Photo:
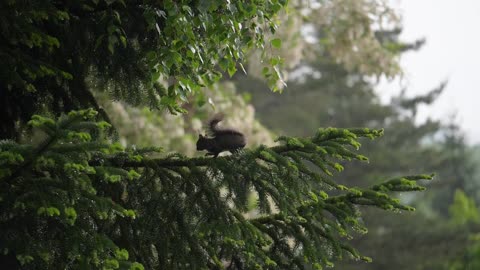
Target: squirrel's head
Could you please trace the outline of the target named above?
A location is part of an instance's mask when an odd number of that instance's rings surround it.
[[[207,138],[201,134],[199,134],[199,138],[196,144],[196,145],[198,151],[205,150],[207,149],[208,145],[208,138]]]

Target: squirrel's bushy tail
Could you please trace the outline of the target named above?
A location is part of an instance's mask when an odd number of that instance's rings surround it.
[[[222,113],[218,113],[215,115],[209,120],[208,125],[209,131],[214,134],[220,130],[218,127],[218,123],[222,121],[224,118],[224,114]]]

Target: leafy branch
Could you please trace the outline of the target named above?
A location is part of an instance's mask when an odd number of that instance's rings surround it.
[[[125,248],[131,259],[149,268],[168,267],[173,261],[177,265],[203,265],[210,268],[222,268],[226,264],[240,268],[249,268],[258,265],[297,269],[310,265],[317,268],[332,265],[332,260],[348,254],[357,259],[369,261],[345,241],[353,237],[353,232],[366,233],[367,229],[362,224],[360,206],[372,206],[387,210],[414,210],[387,194],[398,191],[415,191],[425,189],[417,181],[433,177],[429,175],[399,177],[365,189],[340,185],[332,179],[333,173],[342,171],[346,160],[369,161],[366,157],[355,152],[360,146],[359,139],[363,137],[372,139],[382,135],[383,130],[321,128],[311,138],[279,137],[277,146],[245,150],[238,154],[216,158],[190,158],[177,154],[159,158],[158,149],[126,149],[107,140],[103,131],[110,126],[104,122],[91,121],[97,113],[90,109],[71,113],[57,120],[36,116],[30,123],[45,132],[47,144],[43,143],[36,147],[5,143],[0,144],[2,169],[0,184],[4,192],[0,194],[6,213],[11,213],[19,224],[34,226],[43,220],[54,220],[78,233],[85,230],[85,224],[92,235],[101,235],[113,251]],[[40,258],[40,247],[14,251],[34,258]],[[76,252],[73,246],[63,251],[52,251],[52,257],[64,256],[63,252]],[[32,186],[41,190],[38,196],[30,196]],[[90,255],[80,255],[78,262],[91,259]],[[33,220],[25,219],[28,212],[34,212]],[[109,260],[120,260],[109,257],[108,253],[101,253]],[[86,249],[89,241],[98,241],[93,238],[82,245]],[[8,244],[13,239],[3,239]],[[191,251],[199,256],[190,256]],[[318,252],[319,248],[329,252]],[[34,238],[44,236],[33,234]],[[156,250],[153,256],[151,246]]]

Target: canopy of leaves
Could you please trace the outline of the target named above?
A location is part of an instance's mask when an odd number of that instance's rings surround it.
[[[18,1],[10,0],[1,2],[0,31],[0,54],[3,64],[0,74],[1,137],[13,137],[16,120],[28,121],[32,114],[41,110],[59,112],[89,106],[98,107],[85,82],[102,86],[97,88],[111,92],[113,97],[135,104],[148,104],[153,108],[166,108],[173,112],[182,111],[178,103],[203,86],[211,84],[219,79],[223,71],[233,75],[237,69],[237,62],[243,59],[246,50],[253,47],[264,47],[264,33],[276,30],[275,15],[287,2],[282,0],[256,1],[218,1],[214,0],[186,1],[123,1],[87,0],[62,2],[54,1]],[[279,73],[269,75],[273,88]],[[161,78],[165,84],[158,83]]]

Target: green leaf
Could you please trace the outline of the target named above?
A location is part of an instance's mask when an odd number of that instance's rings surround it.
[[[231,61],[229,66],[228,69],[229,76],[231,77],[236,73],[237,69],[235,65],[235,62]]]
[[[105,268],[108,269],[117,269],[119,268],[119,264],[118,260],[114,259],[108,259],[106,260],[105,261]]]
[[[157,82],[160,77],[161,73],[157,71],[154,71],[151,75],[151,82],[155,83],[156,82]]]
[[[65,215],[67,219],[67,221],[70,225],[74,225],[75,221],[77,218],[77,213],[75,209],[71,207],[66,207],[64,210]]]
[[[133,262],[129,269],[130,270],[144,270],[144,269],[143,265],[137,262]]]
[[[124,215],[133,219],[137,218],[136,217],[136,215],[135,211],[130,209],[131,210],[125,209],[123,212]]]
[[[115,257],[120,260],[128,260],[129,256],[129,254],[127,250],[125,249],[117,249],[115,252]]]
[[[272,38],[271,43],[274,48],[281,48],[281,45],[282,43],[280,39],[276,38],[277,39],[273,39]]]
[[[126,37],[122,35],[121,37],[120,35],[120,40],[124,48],[128,47],[127,46],[127,41]]]
[[[109,51],[113,56],[114,53],[114,44],[113,44],[109,42],[107,46],[107,47]]]
[[[227,59],[225,58],[221,58],[223,59],[220,59],[219,64],[220,68],[224,71],[227,71],[229,67],[230,63],[231,62]]]
[[[146,53],[146,57],[148,61],[156,61],[157,57],[157,53],[154,51],[149,51]]]
[[[142,176],[139,173],[134,170],[130,170],[128,173],[128,179],[131,180],[139,179]]]
[[[267,76],[271,73],[270,72],[268,67],[264,67],[262,70],[262,74],[266,77],[269,77]]]

